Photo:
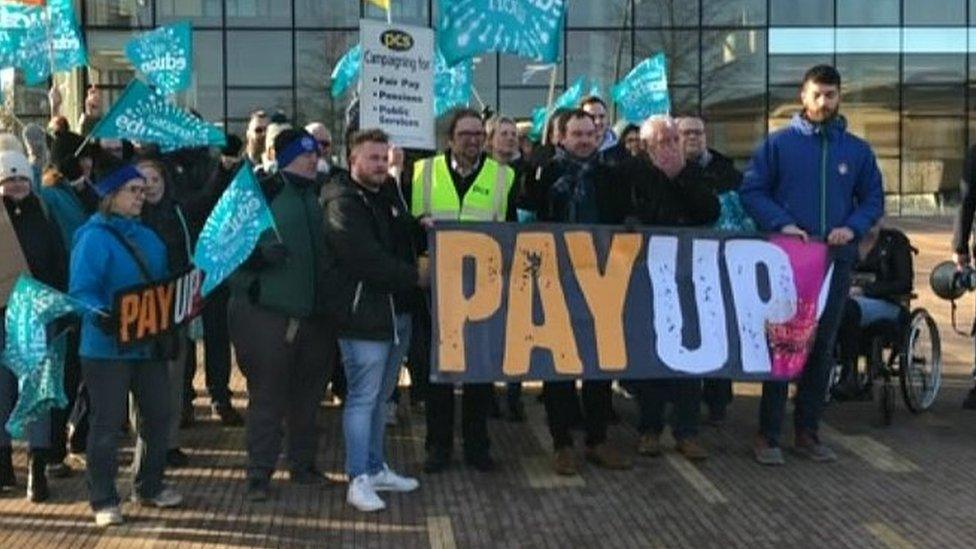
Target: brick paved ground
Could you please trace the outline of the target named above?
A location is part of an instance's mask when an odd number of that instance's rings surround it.
[[[54,501],[40,506],[23,503],[22,490],[0,499],[0,547],[268,546],[443,547],[774,547],[972,547],[976,536],[976,459],[976,412],[964,412],[958,405],[970,383],[971,351],[966,339],[950,333],[947,306],[933,299],[926,288],[929,268],[948,254],[948,221],[899,220],[923,252],[917,262],[919,303],[935,313],[942,331],[948,363],[944,390],[932,413],[912,417],[899,402],[893,427],[880,428],[875,403],[836,404],[827,411],[825,437],[840,453],[839,463],[819,466],[788,455],[788,466],[775,469],[757,467],[749,457],[757,407],[756,386],[738,385],[729,423],[721,429],[705,428],[702,437],[713,456],[701,466],[691,466],[672,452],[658,459],[639,458],[633,471],[613,474],[587,466],[580,478],[567,480],[549,473],[549,442],[540,405],[528,394],[529,424],[491,423],[495,455],[502,461],[499,472],[482,475],[459,466],[435,477],[421,476],[422,488],[414,494],[389,497],[386,513],[362,515],[345,507],[339,411],[333,408],[323,412],[321,463],[337,482],[324,488],[301,488],[276,478],[274,500],[260,505],[243,502],[243,429],[222,429],[204,415],[204,399],[198,399],[201,422],[184,432],[192,466],[168,473],[188,498],[184,510],[156,511],[124,507],[128,520],[125,527],[99,531],[90,522],[82,475],[53,482]],[[423,420],[413,414],[389,433],[393,465],[418,475],[422,458]],[[618,398],[616,405],[625,421],[611,430],[611,439],[632,453],[636,443],[633,403]],[[243,384],[235,376],[238,404],[243,405]],[[972,311],[971,296],[961,310]],[[22,456],[17,473],[24,476]]]

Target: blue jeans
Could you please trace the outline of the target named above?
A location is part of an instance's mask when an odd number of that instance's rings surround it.
[[[392,395],[398,379],[401,364],[409,346],[411,334],[411,315],[401,314],[396,317],[396,340],[381,341],[339,338],[341,357],[347,380],[347,396],[344,404],[343,425],[346,453],[346,472],[351,480],[363,474],[377,474],[384,466],[385,405]]]
[[[886,300],[863,296],[855,296],[852,298],[857,304],[860,311],[860,321],[859,326],[863,328],[879,321],[886,320],[897,321],[901,313],[901,306]]]
[[[831,284],[824,310],[820,318],[813,347],[809,355],[804,369],[797,383],[794,416],[795,431],[816,434],[825,405],[825,401],[837,332],[842,322],[845,303],[849,294],[852,262],[835,259]],[[788,382],[763,382],[760,410],[760,433],[771,446],[778,446],[788,393]]]

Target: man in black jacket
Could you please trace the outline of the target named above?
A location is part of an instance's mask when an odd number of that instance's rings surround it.
[[[384,450],[385,404],[392,395],[410,339],[411,319],[409,311],[398,307],[413,290],[429,283],[428,262],[417,260],[412,237],[423,233],[387,176],[389,139],[381,130],[365,130],[353,135],[350,145],[350,176],[329,183],[324,191],[326,241],[334,261],[327,270],[330,289],[327,299],[336,323],[342,360],[348,384],[343,414],[347,474],[350,480],[346,501],[360,511],[376,511],[385,508],[385,504],[376,491],[410,492],[419,486],[418,480],[397,475],[386,464]]]
[[[953,258],[957,265],[961,269],[972,265],[971,244],[970,240],[974,216],[976,209],[976,145],[973,145],[966,154],[963,173],[960,183],[960,195],[961,203],[958,211],[954,229],[953,244]],[[976,410],[976,384],[967,395],[963,403],[963,408],[972,410]],[[976,379],[976,367],[972,373]]]
[[[742,181],[742,173],[736,169],[731,159],[708,147],[704,121],[700,118],[691,116],[678,119],[677,124],[681,147],[687,163],[700,166],[703,181],[714,193],[719,194],[731,191],[737,191]],[[708,423],[715,425],[721,423],[726,415],[726,409],[733,399],[732,381],[728,379],[716,379],[706,378],[703,383],[703,391],[702,398],[708,408]]]
[[[623,200],[631,194],[619,186],[614,173],[598,160],[596,126],[592,116],[581,110],[576,110],[559,119],[559,130],[562,140],[552,159],[539,169],[538,179],[527,175],[521,207],[535,212],[538,221],[576,223],[620,223],[626,210]],[[609,469],[625,469],[631,466],[618,450],[607,443],[607,425],[611,412],[611,383],[603,380],[585,380],[582,384],[582,399],[586,433],[586,458],[594,464]],[[559,475],[576,475],[580,470],[572,450],[573,440],[570,430],[578,415],[575,381],[545,382],[543,388],[544,402],[555,451],[553,469]]]
[[[674,120],[667,116],[650,118],[643,124],[640,134],[646,155],[628,164],[624,178],[633,185],[635,214],[643,225],[678,226],[698,226],[714,223],[719,214],[719,203],[714,193],[704,182],[701,169],[697,164],[687,163],[679,145],[679,134]],[[700,379],[654,379],[634,382],[640,413],[638,454],[657,457],[663,453],[659,438],[665,424],[664,413],[668,402],[673,402],[672,433],[676,441],[676,449],[689,460],[704,460],[708,454],[697,442],[702,385]]]

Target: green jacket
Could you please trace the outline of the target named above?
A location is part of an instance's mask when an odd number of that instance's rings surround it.
[[[325,312],[321,278],[326,252],[324,243],[322,210],[318,202],[315,182],[279,171],[261,181],[277,230],[265,232],[251,257],[235,275],[232,283],[236,293],[245,293],[255,304],[293,318],[304,318],[321,315]],[[288,252],[287,260],[283,264],[273,265],[262,260],[261,253],[262,246],[278,242],[279,235]]]

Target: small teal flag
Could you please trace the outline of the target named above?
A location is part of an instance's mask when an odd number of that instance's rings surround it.
[[[361,45],[357,43],[341,57],[335,66],[331,74],[331,85],[330,92],[333,99],[337,99],[343,95],[353,82],[357,80],[359,75],[361,60]]]
[[[64,369],[66,350],[67,330],[54,339],[41,360],[33,367],[18,378],[18,400],[5,426],[12,438],[24,439],[24,426],[39,420],[53,408],[65,409],[69,403],[64,388]]]
[[[47,349],[46,334],[46,326],[55,319],[68,314],[81,311],[86,308],[67,295],[45,285],[29,276],[21,275],[15,283],[9,298],[4,320],[5,324],[6,341],[0,361],[19,378],[26,374],[42,360]]]
[[[46,7],[38,7],[7,3],[0,4],[0,19],[6,29],[20,29],[22,33],[15,33],[16,47],[11,65],[8,51],[0,52],[0,60],[4,67],[13,66],[21,70],[27,84],[31,86],[44,83],[51,73],[52,65],[51,47],[53,43],[53,67],[56,72],[69,71],[75,67],[87,65],[87,56],[80,27],[74,9],[72,0],[48,0]],[[10,45],[0,38],[0,48],[6,48]],[[49,38],[47,18],[50,17],[50,40]]]
[[[437,39],[440,48],[449,64],[490,52],[507,53],[548,63],[557,62],[561,53],[561,43],[566,0],[524,1],[473,0],[441,0]]]
[[[546,120],[551,113],[559,109],[568,108],[576,108],[579,103],[582,99],[587,89],[587,77],[581,76],[568,88],[558,97],[554,101],[551,109],[547,112],[545,107],[538,107],[532,112],[533,126],[529,134],[530,138],[536,140],[540,140],[545,128]]]
[[[161,27],[133,38],[125,47],[126,55],[135,68],[145,75],[147,82],[166,94],[174,94],[187,88],[191,83],[193,51],[192,28],[190,22],[181,22]]]
[[[248,258],[256,246],[262,233],[267,229],[275,227],[274,220],[263,193],[253,173],[253,166],[245,159],[227,190],[223,194],[206,221],[196,246],[193,263],[205,273],[201,294],[205,296],[226,279]]]
[[[626,77],[614,86],[611,91],[612,100],[621,108],[624,119],[638,124],[650,116],[658,114],[666,114],[670,112],[670,101],[668,91],[666,61],[664,53],[658,53],[642,62],[631,70]]]
[[[91,138],[126,139],[146,143],[156,143],[164,153],[179,149],[206,146],[222,146],[226,144],[226,137],[223,131],[215,126],[179,108],[168,100],[160,93],[154,91],[139,80],[133,80],[112,107],[91,132]]]
[[[442,53],[437,50],[434,81],[435,101],[435,116],[438,117],[456,107],[469,105],[473,76],[473,62],[469,59],[464,60],[452,66],[448,65]]]

